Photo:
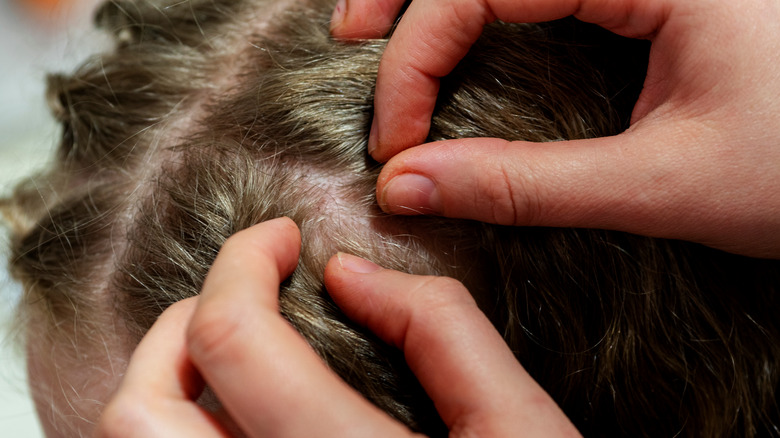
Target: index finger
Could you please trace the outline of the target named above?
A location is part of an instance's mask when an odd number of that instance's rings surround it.
[[[120,387],[102,414],[95,432],[96,437],[110,437],[119,434],[128,437],[163,437],[172,435],[194,437],[228,437],[227,432],[217,418],[199,406],[196,401],[204,387],[201,377],[189,360],[186,349],[185,334],[187,324],[195,308],[197,298],[191,298],[173,304],[162,314],[141,341],[134,352]]]
[[[521,366],[507,345],[462,284],[450,278],[417,276],[381,268],[366,260],[340,253],[328,263],[325,273],[326,287],[336,302],[352,320],[367,327],[386,342],[401,349],[408,364],[433,401],[439,414],[450,429],[450,436],[519,436],[532,437],[579,436],[578,432],[551,398]]]
[[[407,431],[363,398],[330,370],[303,338],[280,314],[278,308],[279,283],[296,268],[300,247],[300,234],[292,220],[284,218],[258,224],[231,237],[223,246],[205,281],[196,311],[189,325],[188,340],[191,359],[231,416],[248,436],[387,436],[394,432],[404,436]]]
[[[651,2],[635,0],[436,0],[412,2],[388,44],[379,66],[376,89],[374,115],[369,142],[369,151],[376,160],[384,162],[402,150],[423,143],[427,137],[439,87],[439,79],[451,72],[481,34],[484,26],[497,19],[509,22],[537,22],[558,19],[572,15],[584,21],[596,24],[621,35],[631,37],[649,37],[659,30],[668,16],[671,6],[668,0]],[[363,0],[350,0],[350,3],[363,3]]]

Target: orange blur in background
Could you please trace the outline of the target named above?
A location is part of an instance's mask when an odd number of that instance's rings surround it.
[[[25,11],[27,13],[37,19],[48,20],[52,17],[52,14],[66,4],[74,2],[76,0],[15,0]]]

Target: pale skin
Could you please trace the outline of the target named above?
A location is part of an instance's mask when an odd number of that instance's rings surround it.
[[[384,211],[402,214],[435,214],[509,225],[577,227],[613,229],[657,237],[688,240],[748,256],[780,258],[780,118],[780,3],[773,0],[722,1],[648,0],[413,0],[390,41],[379,68],[369,151],[378,161],[387,162],[377,184],[377,198]],[[541,22],[571,15],[627,37],[649,39],[652,43],[649,67],[643,90],[634,109],[630,130],[613,137],[557,143],[547,147],[488,138],[425,143],[440,78],[448,74],[479,36],[484,25],[498,19],[510,22]],[[345,0],[335,8],[331,31],[336,38],[376,38],[388,32],[404,0]]]
[[[243,434],[252,437],[332,436],[337,437],[401,437],[415,434],[376,408],[329,370],[304,340],[278,313],[279,283],[295,269],[301,242],[298,229],[290,219],[282,218],[259,224],[231,237],[223,247],[209,273],[200,296],[177,303],[165,311],[135,350],[120,388],[106,408],[97,429],[97,437],[232,437],[222,415],[211,415],[195,402],[206,382],[220,398],[226,412]],[[580,435],[555,403],[524,370],[462,284],[449,278],[414,276],[390,270],[348,254],[336,254],[326,266],[325,279],[329,293],[346,314],[404,352],[407,362],[435,403],[452,436],[483,436],[572,437]]]

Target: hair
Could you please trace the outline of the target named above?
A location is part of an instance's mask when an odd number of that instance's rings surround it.
[[[121,376],[129,354],[160,313],[174,302],[197,294],[222,243],[237,231],[274,217],[289,216],[301,227],[303,245],[299,266],[281,288],[280,310],[335,372],[372,402],[416,431],[439,436],[447,431],[399,353],[344,317],[324,290],[322,272],[329,257],[337,251],[351,252],[386,267],[412,273],[453,276],[467,286],[523,365],[586,436],[779,436],[780,414],[776,398],[780,352],[776,294],[780,279],[779,262],[736,256],[695,244],[600,230],[506,227],[445,218],[389,216],[379,211],[373,193],[380,166],[365,153],[377,67],[386,39],[342,43],[329,39],[330,0],[312,0],[296,5],[270,0],[112,0],[97,11],[96,24],[114,36],[115,49],[86,61],[74,74],[49,76],[48,98],[53,114],[63,125],[56,163],[0,203],[12,231],[11,273],[26,287],[19,319],[26,325],[28,351],[42,359],[44,372],[57,375],[60,388],[38,387],[44,398],[66,397],[68,410],[42,412],[63,434],[75,434],[102,405],[79,394],[109,376]],[[648,43],[620,38],[569,18],[544,25],[493,23],[453,73],[443,80],[428,140],[487,136],[543,142],[612,135],[625,129],[646,68]],[[66,373],[87,366],[91,374],[69,382]],[[103,383],[106,395],[114,389],[111,382]]]

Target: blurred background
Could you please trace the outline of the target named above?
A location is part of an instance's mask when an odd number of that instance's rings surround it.
[[[91,28],[92,12],[99,0],[0,0],[0,195],[7,195],[21,178],[44,166],[50,157],[59,135],[59,129],[48,113],[44,97],[44,81],[47,72],[70,71],[89,55],[107,47],[107,38]],[[7,231],[0,225],[0,435],[7,437],[40,438],[42,434],[28,393],[23,350],[9,324],[20,295],[19,287],[9,278],[7,270]]]

